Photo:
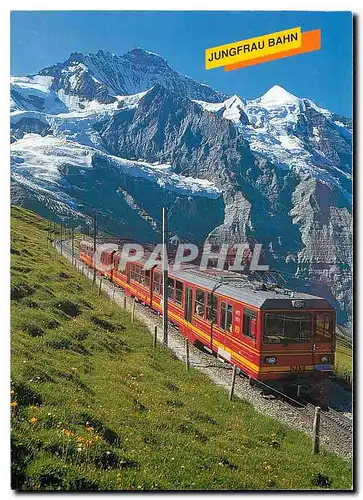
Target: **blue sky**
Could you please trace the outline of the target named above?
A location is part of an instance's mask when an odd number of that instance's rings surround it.
[[[71,52],[96,52],[99,48],[119,55],[135,47],[141,47],[164,56],[172,67],[193,78],[227,94],[238,94],[249,99],[260,96],[276,83],[297,96],[312,98],[318,105],[347,116],[352,116],[352,17],[350,12],[176,12],[120,11],[116,12],[98,11],[48,11],[42,12],[16,11],[11,14],[11,74],[16,75],[32,74],[45,67],[66,60]],[[322,32],[322,50],[230,72],[224,72],[222,68],[205,71],[204,66],[204,49],[219,45],[294,27],[301,26],[303,31],[321,28]]]

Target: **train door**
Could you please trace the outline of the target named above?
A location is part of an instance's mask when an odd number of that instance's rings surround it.
[[[223,358],[229,361],[231,360],[232,342],[232,338],[233,330],[232,332],[233,322],[233,305],[228,301],[224,299],[220,299],[219,304],[219,318],[220,340],[220,345],[218,350],[218,354]]]
[[[191,287],[185,286],[185,291],[184,312],[184,318],[187,322],[192,323],[193,303],[193,291]]]

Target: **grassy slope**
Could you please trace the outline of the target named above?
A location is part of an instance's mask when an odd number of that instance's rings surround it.
[[[283,489],[316,488],[313,478],[321,474],[329,479],[332,488],[351,488],[351,468],[349,463],[331,454],[312,456],[310,438],[256,412],[251,405],[239,400],[229,404],[227,394],[194,369],[187,373],[183,364],[162,346],[153,351],[149,331],[139,322],[131,323],[129,315],[95,291],[89,281],[60,259],[46,243],[45,222],[24,209],[12,208],[12,441],[13,487],[20,489]]]

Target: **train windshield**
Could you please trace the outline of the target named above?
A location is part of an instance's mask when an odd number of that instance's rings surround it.
[[[277,343],[275,344],[305,343],[311,341],[312,327],[312,314],[307,312],[299,312],[293,313],[288,312],[284,313],[265,313],[264,328],[264,342],[270,344]]]

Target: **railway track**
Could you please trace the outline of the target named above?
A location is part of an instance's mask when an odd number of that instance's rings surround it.
[[[321,416],[321,437],[330,440],[331,436],[347,445],[352,444],[353,432],[353,422],[349,419],[332,408],[328,407],[326,410],[322,409],[320,414]],[[307,421],[311,423],[310,430],[312,429],[315,411],[315,406],[309,402],[301,398],[295,399],[286,394],[279,391],[273,387],[263,382],[258,381],[253,383],[256,389],[261,390],[262,396],[269,396],[278,400],[301,416],[306,418]]]
[[[342,433],[348,437],[351,437],[353,432],[353,422],[345,416],[340,414],[331,408],[328,408],[328,410],[322,413],[322,418],[326,420],[329,425],[333,424],[337,429],[338,431]]]

